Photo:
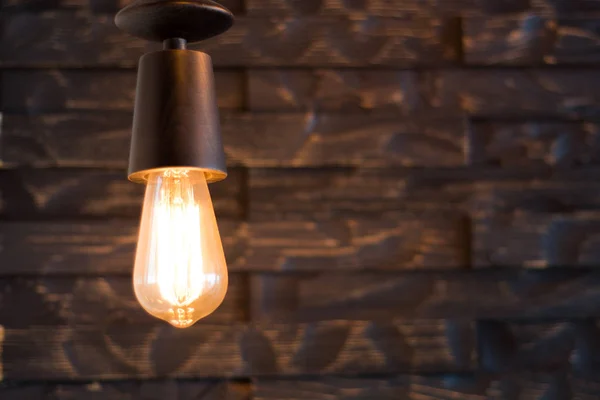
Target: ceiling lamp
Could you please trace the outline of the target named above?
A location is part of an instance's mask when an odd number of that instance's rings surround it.
[[[206,54],[186,49],[187,43],[201,41],[225,32],[233,23],[233,14],[222,6],[210,0],[161,0],[157,1],[139,0],[122,9],[115,18],[116,25],[125,32],[144,39],[163,43],[163,50],[144,54],[139,61],[138,76],[128,177],[131,181],[146,185],[133,277],[135,294],[139,302],[147,312],[179,328],[188,327],[214,311],[224,299],[228,283],[226,263],[212,203],[207,184],[225,179],[227,175],[217,107],[211,58]]]

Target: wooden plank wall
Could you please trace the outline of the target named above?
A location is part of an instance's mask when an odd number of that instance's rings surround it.
[[[600,399],[600,47],[600,0],[226,0],[239,19],[230,33],[194,47],[213,55],[230,177],[211,187],[231,273],[228,297],[216,313],[189,330],[175,330],[145,314],[134,300],[130,278],[143,188],[125,181],[138,56],[156,47],[118,32],[111,21],[124,0],[0,0],[0,385],[0,399],[186,400],[441,399]]]

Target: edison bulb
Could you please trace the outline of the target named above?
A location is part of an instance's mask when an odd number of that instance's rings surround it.
[[[186,328],[213,312],[223,301],[228,285],[228,279],[225,258],[205,175],[201,170],[191,169],[175,169],[171,168],[149,172],[148,176],[136,253],[133,279],[135,294],[142,307],[150,314],[166,321],[178,328]]]

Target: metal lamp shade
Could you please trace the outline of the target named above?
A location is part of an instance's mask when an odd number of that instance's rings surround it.
[[[129,164],[129,179],[134,182],[145,183],[148,173],[153,170],[177,167],[189,167],[203,170],[209,182],[221,181],[227,176],[224,151],[221,139],[219,115],[215,95],[213,70],[210,56],[200,52],[185,50],[162,50],[141,56],[139,65],[132,137]]]

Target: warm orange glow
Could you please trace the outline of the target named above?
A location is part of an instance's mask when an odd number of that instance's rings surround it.
[[[228,279],[225,259],[206,179],[203,171],[190,169],[168,169],[150,173],[145,196],[137,248],[133,280],[136,297],[144,309],[153,316],[160,318],[179,328],[189,327],[202,318],[213,312],[223,301],[228,286]]]

